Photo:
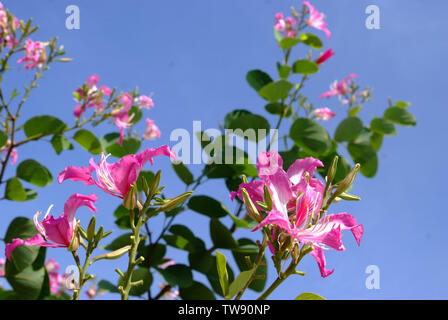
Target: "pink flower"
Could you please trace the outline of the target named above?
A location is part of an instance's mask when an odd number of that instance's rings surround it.
[[[113,115],[114,121],[114,122],[119,129],[120,133],[120,137],[118,143],[121,147],[124,136],[125,133],[124,130],[132,126],[131,120],[133,119],[133,115],[129,116],[129,112],[132,107],[132,96],[128,93],[124,93],[126,94],[121,95],[120,100],[122,104],[123,105],[121,109],[116,110]]]
[[[140,95],[136,100],[137,104],[140,108],[144,108],[149,109],[153,107],[154,107],[154,105],[153,100],[149,97],[144,95]]]
[[[314,114],[316,118],[317,119],[321,119],[325,121],[327,121],[333,118],[336,114],[330,109],[325,107],[326,108],[319,108],[314,110]]]
[[[88,290],[86,291],[85,292],[87,296],[88,296],[90,300],[92,300],[96,297],[97,293],[96,287],[92,284]]]
[[[46,45],[42,42],[38,41],[34,42],[32,39],[27,39],[25,45],[25,56],[17,61],[17,63],[21,63],[26,62],[25,68],[28,69],[36,68],[40,68],[46,60],[46,54],[45,47]]]
[[[37,212],[34,217],[34,223],[39,233],[29,239],[25,240],[17,238],[13,239],[12,243],[6,244],[5,254],[8,259],[15,248],[22,245],[31,246],[56,247],[69,247],[73,236],[75,225],[76,225],[75,214],[78,208],[82,206],[87,206],[91,211],[96,213],[98,211],[92,203],[97,201],[97,196],[94,194],[87,196],[75,193],[65,202],[63,215],[56,219],[48,213],[53,206],[50,206],[43,220],[39,223],[38,219],[42,212]]]
[[[170,259],[167,260],[167,261],[160,265],[161,270],[162,269],[165,269],[170,266],[172,265],[176,265],[175,264],[174,260]]]
[[[7,155],[10,149],[11,142],[9,139],[6,144],[6,145],[1,148],[0,149],[0,157],[3,157],[3,155]],[[10,155],[11,159],[11,164],[14,165],[17,163],[18,157],[18,153],[17,149],[13,148]]]
[[[47,260],[45,266],[47,270],[49,277],[50,287],[50,291],[52,294],[61,295],[61,294],[65,287],[64,283],[65,279],[66,278],[59,273],[59,267],[60,269],[59,263],[54,260],[54,258],[50,258],[52,259]]]
[[[304,1],[303,4],[308,7],[310,13],[309,18],[306,22],[309,25],[315,28],[324,32],[326,33],[327,39],[329,39],[332,33],[328,30],[327,25],[324,20],[325,19],[325,15],[317,11],[308,1]]]
[[[146,119],[146,123],[145,132],[143,138],[146,139],[153,140],[161,137],[161,133],[159,129],[155,124],[154,121],[148,118]]]
[[[5,266],[6,262],[5,259],[1,258],[0,259],[0,277],[4,277],[5,275]]]
[[[330,91],[325,92],[320,95],[319,98],[321,98],[325,97],[329,98],[332,96],[338,96],[340,99],[347,94],[348,85],[347,87],[347,85],[350,80],[351,79],[357,77],[357,75],[355,74],[348,74],[343,80],[338,83],[337,81],[334,81],[334,83],[330,85]],[[346,103],[345,99],[342,103]]]
[[[95,110],[100,111],[104,109],[103,96],[109,96],[111,93],[111,89],[107,86],[102,86],[98,88],[99,77],[96,75],[92,75],[87,79],[86,83],[79,87],[74,93],[76,102],[79,103],[74,110],[74,115],[77,119],[82,115],[87,108],[93,107]]]
[[[320,160],[311,157],[296,160],[285,173],[283,169],[283,162],[281,156],[276,152],[272,151],[268,153],[264,152],[259,155],[257,163],[257,170],[262,181],[272,193],[273,205],[272,209],[263,220],[253,231],[257,230],[266,225],[273,225],[281,229],[302,245],[309,243],[314,247],[311,255],[316,259],[322,278],[330,275],[334,270],[327,270],[323,250],[332,249],[340,251],[345,251],[341,238],[341,232],[345,230],[351,230],[359,246],[363,231],[363,226],[357,223],[354,217],[347,213],[343,213],[320,216],[320,211],[323,199],[324,186],[321,181],[313,177],[316,168],[324,166]],[[246,184],[242,184],[236,193],[241,199],[241,188],[245,187],[253,201],[263,196],[258,187],[246,188],[256,181]],[[271,243],[270,248],[274,250]]]
[[[328,59],[334,55],[335,55],[335,51],[334,53],[331,48],[328,48],[324,53],[320,55],[318,59],[316,59],[315,63],[319,65],[323,63],[328,60]]]
[[[284,18],[283,13],[277,13],[275,16],[275,24],[274,28],[279,31],[283,33],[285,37],[295,37],[296,33],[296,30],[294,30],[294,26],[297,22],[297,20],[291,17]]]
[[[58,176],[58,182],[61,183],[68,179],[75,181],[81,181],[86,185],[95,185],[110,194],[120,198],[124,198],[130,188],[136,181],[144,165],[149,161],[153,165],[153,157],[161,155],[168,156],[175,161],[176,155],[172,149],[165,145],[158,148],[149,148],[137,154],[126,155],[117,162],[112,164],[107,163],[107,157],[102,154],[102,158],[98,164],[91,158],[89,163],[89,167],[80,167],[70,166],[64,169]],[[94,178],[92,174],[95,170],[98,182]]]

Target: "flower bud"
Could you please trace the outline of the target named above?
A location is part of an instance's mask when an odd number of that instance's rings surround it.
[[[79,223],[80,223],[78,219],[76,222],[72,237],[70,244],[67,250],[72,252],[75,251],[79,248],[80,242],[80,238],[78,230]]]
[[[117,259],[124,255],[125,254],[131,249],[131,245],[129,245],[124,247],[109,253],[98,256],[92,259],[92,263],[94,262],[102,259],[106,259],[110,260]]]
[[[338,161],[339,157],[336,155],[333,159],[327,174],[326,181],[327,184],[330,184],[333,180],[335,176],[337,169]]]
[[[272,196],[266,184],[264,184],[264,191],[263,198],[265,203],[267,207],[267,211],[271,211],[273,203]]]
[[[90,243],[95,236],[95,232],[96,220],[95,216],[93,215],[89,223],[87,230],[87,241]]]
[[[151,182],[150,186],[149,187],[149,193],[148,197],[151,197],[156,194],[157,191],[159,187],[161,175],[161,171],[159,170],[156,174]]]
[[[264,219],[263,218],[258,211],[251,199],[246,189],[244,188],[242,188],[241,193],[243,197],[243,201],[245,205],[247,213],[252,217],[255,221],[260,222]]]
[[[137,190],[135,185],[133,185],[129,190],[124,199],[123,200],[123,205],[126,209],[131,210],[132,210],[136,207],[137,203]]]
[[[177,207],[190,197],[193,192],[194,191],[188,191],[174,198],[170,199],[158,208],[157,207],[156,212],[162,212],[171,210]]]
[[[334,194],[335,196],[339,196],[347,190],[353,183],[356,176],[360,169],[360,164],[357,163],[346,177],[341,181],[335,185],[336,189],[335,193]]]

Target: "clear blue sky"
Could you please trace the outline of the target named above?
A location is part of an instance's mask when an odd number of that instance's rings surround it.
[[[390,0],[386,1],[314,0],[313,4],[327,15],[328,24],[333,36],[325,44],[337,53],[307,85],[305,92],[314,103],[333,80],[340,79],[349,73],[358,73],[358,83],[374,87],[373,101],[367,104],[360,117],[369,122],[373,115],[381,115],[387,104],[387,97],[413,102],[410,110],[416,115],[418,126],[414,128],[399,128],[398,137],[386,139],[379,154],[380,164],[378,175],[374,179],[358,178],[352,192],[362,197],[362,202],[334,206],[332,212],[349,211],[364,225],[365,234],[359,249],[350,233],[344,236],[347,252],[327,252],[328,268],[335,268],[334,274],[325,279],[321,279],[314,258],[308,256],[300,267],[307,272],[306,277],[294,277],[273,294],[272,298],[289,299],[304,291],[311,291],[331,299],[447,299],[448,254],[446,250],[446,227],[448,219],[441,196],[446,184],[446,169],[443,161],[448,158],[446,143],[446,66],[448,62],[448,47],[446,40],[448,3],[444,1]],[[169,143],[169,133],[176,128],[191,129],[193,120],[201,120],[204,128],[215,128],[228,111],[237,108],[245,108],[265,115],[263,100],[245,83],[245,73],[257,67],[274,74],[276,60],[281,60],[281,52],[277,47],[272,32],[274,14],[280,11],[288,13],[290,5],[298,5],[298,0],[154,1],[118,1],[43,0],[39,1],[2,1],[4,5],[20,18],[32,17],[41,29],[32,37],[40,41],[58,35],[73,63],[54,65],[24,108],[23,118],[43,113],[54,115],[71,124],[74,105],[71,92],[92,73],[99,75],[101,83],[131,90],[138,84],[142,93],[152,93],[156,106],[146,114],[156,121],[162,132],[162,138],[155,142],[145,142],[146,147]],[[56,183],[41,190],[36,201],[21,203],[0,201],[0,235],[4,235],[8,224],[16,216],[32,217],[36,210],[45,210],[54,203],[53,213],[57,215],[62,212],[64,201],[75,191],[83,193],[96,192],[99,196],[97,222],[120,232],[114,225],[112,214],[119,202],[96,189],[68,181],[62,185]],[[48,142],[27,144],[19,152],[19,161],[31,157],[50,165],[54,177],[67,165],[86,165],[90,155],[79,148],[56,156]],[[167,185],[168,196],[182,192],[184,187],[171,170],[167,159],[156,159],[156,168],[164,168],[162,181]],[[177,222],[188,224],[196,233],[209,239],[208,220],[190,212],[180,217]],[[381,11],[381,30],[367,30],[364,25],[366,6],[370,4],[377,4]],[[65,25],[65,7],[71,4],[77,4],[81,11],[81,30],[66,30]],[[206,183],[196,194],[207,193],[223,200],[233,210],[223,181]],[[368,290],[365,286],[367,265],[377,265],[380,269],[380,290]],[[115,280],[115,262],[107,261],[96,264],[91,271],[111,281]],[[68,252],[63,249],[50,249],[48,256],[54,256],[64,267],[72,263]],[[179,262],[186,262],[185,252],[170,250],[167,255]],[[342,114],[336,100],[331,100],[325,105]],[[81,210],[78,216],[87,220],[90,214],[87,210]],[[113,126],[99,127],[101,133],[113,131]],[[151,226],[156,231],[161,222],[156,219]],[[237,237],[247,236],[248,231],[237,231]],[[207,282],[201,275],[195,274],[195,280]],[[328,128],[333,131],[341,115]],[[9,166],[8,176],[14,175],[15,168]],[[191,170],[197,174],[201,166],[192,166]],[[273,281],[274,274],[271,268],[268,281]],[[256,298],[256,294],[248,293],[246,298]],[[23,70],[24,78],[29,79],[31,75]],[[304,52],[296,51],[295,58]],[[323,40],[323,33],[316,31]]]

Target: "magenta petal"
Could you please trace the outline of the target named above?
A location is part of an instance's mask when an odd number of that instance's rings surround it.
[[[281,212],[274,210],[273,209],[261,223],[251,231],[255,231],[265,226],[266,225],[274,225],[279,227],[283,229],[287,232],[291,231],[290,223],[288,217],[286,216]]]
[[[5,253],[5,255],[10,262],[10,257],[15,248],[22,245],[31,246],[37,246],[52,247],[54,248],[59,247],[63,247],[55,244],[51,244],[45,241],[41,234],[37,234],[31,238],[26,240],[21,240],[23,239],[16,238],[12,240],[12,243],[6,244]]]
[[[49,215],[40,224],[45,231],[45,236],[47,240],[65,247],[68,247],[71,241],[73,233],[73,228],[70,224],[66,217],[62,216],[56,219],[55,220],[53,216]]]
[[[135,155],[127,155],[120,159],[118,162],[108,165],[110,173],[116,187],[122,196],[126,195],[132,185],[134,184],[138,177],[141,170],[141,166]]]
[[[322,277],[324,278],[330,275],[334,272],[334,268],[333,270],[330,270],[326,269],[326,261],[322,248],[321,248],[317,246],[313,246],[314,250],[310,252],[310,255],[314,257],[315,258],[317,263]]]
[[[96,183],[91,174],[92,170],[88,169],[90,168],[83,167],[67,166],[58,176],[58,181],[60,184],[64,181],[68,179],[75,181],[81,181],[86,185],[92,185],[96,184]]]
[[[257,160],[257,170],[260,177],[266,175],[271,175],[276,174],[279,169],[283,170],[283,161],[281,157],[277,152],[273,151],[269,152],[261,152],[258,157]]]
[[[338,214],[334,214],[328,215],[329,221],[339,225],[341,229],[341,231],[347,230],[351,230],[352,233],[358,245],[360,245],[360,242],[364,231],[363,226],[362,224],[358,224],[353,216],[347,213],[340,213]]]
[[[324,167],[323,163],[318,159],[311,157],[306,157],[308,158],[300,159],[296,160],[287,170],[287,174],[291,181],[293,185],[297,184],[301,181],[304,176],[305,172],[309,173],[310,177],[312,177],[317,167]]]
[[[233,192],[229,195],[232,200],[237,196],[239,197],[242,202],[243,200],[241,192],[242,188],[245,188],[254,204],[255,204],[258,210],[262,210],[256,203],[256,201],[260,201],[263,202],[264,187],[264,183],[261,181],[255,180],[247,184],[241,183],[237,192]]]
[[[141,166],[143,166],[146,162],[150,161],[151,165],[153,165],[153,157],[162,155],[167,156],[169,156],[174,162],[176,159],[176,155],[174,151],[168,146],[164,145],[157,148],[148,148],[137,154],[136,155],[137,160],[139,161]]]

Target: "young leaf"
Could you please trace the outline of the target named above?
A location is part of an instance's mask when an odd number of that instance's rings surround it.
[[[229,284],[228,276],[227,271],[227,261],[225,256],[221,253],[217,251],[216,252],[216,259],[217,269],[219,277],[219,279],[223,294],[225,296],[228,294]]]

